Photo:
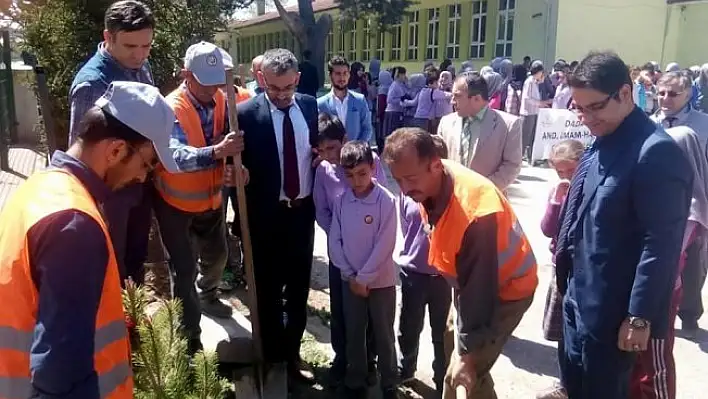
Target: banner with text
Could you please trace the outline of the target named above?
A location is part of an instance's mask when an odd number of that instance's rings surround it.
[[[576,114],[569,110],[563,109],[551,109],[545,108],[539,110],[538,119],[535,132],[535,138],[532,150],[532,160],[547,160],[553,145],[564,140],[573,139],[581,141],[586,145],[592,144],[594,138],[587,127],[581,123]]]

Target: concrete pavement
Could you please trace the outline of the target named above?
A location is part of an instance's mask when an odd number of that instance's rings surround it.
[[[553,170],[541,168],[524,168],[516,183],[508,189],[509,197],[524,229],[530,239],[539,264],[539,284],[532,307],[525,316],[492,371],[499,399],[533,398],[536,392],[552,385],[558,375],[555,343],[544,340],[542,333],[543,308],[547,289],[551,275],[551,255],[548,248],[550,240],[542,235],[539,225],[545,209],[546,200],[553,183],[557,178]],[[704,330],[701,344],[677,337],[675,352],[678,374],[678,399],[697,399],[706,397],[706,386],[705,379],[708,374],[708,332],[708,317],[704,317],[700,324]],[[432,345],[430,341],[430,330],[427,321],[421,339],[417,378],[432,387]],[[316,236],[315,257],[321,262],[315,262],[313,273],[313,283],[326,286],[326,272],[322,266],[327,257],[326,240],[325,233],[318,229]],[[391,179],[388,185],[393,191],[397,191],[395,182]],[[708,301],[708,292],[704,291],[704,301]]]

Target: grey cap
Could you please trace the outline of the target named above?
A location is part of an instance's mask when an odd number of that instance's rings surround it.
[[[224,58],[224,51],[214,44],[202,41],[189,47],[186,52],[185,61],[185,69],[192,72],[197,81],[204,86],[218,86],[226,84]]]
[[[106,92],[95,102],[96,106],[102,109],[130,128],[134,130],[151,141],[158,157],[165,169],[172,173],[177,173],[179,170],[169,146],[170,137],[176,118],[172,109],[156,87],[143,83],[123,81],[115,81],[110,84]]]

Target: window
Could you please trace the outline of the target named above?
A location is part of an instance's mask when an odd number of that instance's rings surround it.
[[[459,4],[453,4],[448,6],[448,30],[446,50],[446,58],[455,59],[459,58],[460,37],[461,5]]]
[[[472,9],[472,25],[470,41],[470,58],[476,59],[477,58],[485,58],[486,24],[487,26],[487,0],[481,1],[474,1]]]
[[[339,55],[345,56],[345,46],[346,26],[343,20],[340,24],[340,26],[338,38],[338,46],[337,50]]]
[[[440,8],[433,8],[428,10],[428,35],[427,44],[426,59],[431,60],[437,60],[438,58],[439,35],[440,25]]]
[[[418,41],[419,11],[415,11],[409,14],[408,37],[408,43],[407,60],[417,60],[418,56]]]
[[[499,7],[499,19],[497,29],[497,35],[495,49],[495,57],[512,57],[512,51],[513,34],[514,24],[514,18],[515,0],[500,0]]]
[[[334,33],[332,27],[327,34],[326,45],[326,53],[327,61],[331,60],[333,58],[334,54]]]
[[[369,19],[364,20],[363,33],[362,57],[362,61],[369,61],[371,56],[370,52],[371,44],[371,23]]]
[[[356,22],[349,22],[349,32],[348,30],[349,37],[349,45],[348,60],[357,60],[356,51],[356,40],[357,42]]]
[[[402,28],[400,24],[397,24],[392,27],[391,34],[391,48],[390,61],[396,61],[401,59],[401,54]]]
[[[377,34],[377,51],[376,49],[377,58],[382,61],[384,60],[385,42],[385,32],[379,31]]]

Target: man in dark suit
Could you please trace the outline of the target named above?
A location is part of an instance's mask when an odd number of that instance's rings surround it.
[[[561,357],[562,381],[571,399],[624,399],[628,397],[629,380],[636,353],[647,350],[648,338],[665,338],[670,327],[668,320],[670,301],[678,269],[678,262],[691,199],[692,171],[681,150],[667,134],[633,104],[632,85],[627,66],[614,53],[591,53],[578,66],[569,79],[575,110],[596,139],[592,147],[586,151],[574,176],[564,208],[556,255],[558,283],[564,296],[564,353]]]
[[[314,97],[295,93],[299,80],[298,61],[290,51],[283,49],[272,49],[263,54],[262,68],[258,73],[265,91],[238,108],[239,128],[244,131],[245,149],[243,153],[243,163],[250,171],[250,182],[246,189],[247,203],[253,251],[260,326],[265,359],[270,363],[287,362],[289,376],[311,383],[312,376],[305,372],[299,353],[300,343],[306,324],[306,303],[309,291],[310,275],[313,254],[315,209],[311,194],[314,179],[313,152],[317,136],[317,104]]]
[[[306,49],[303,53],[304,62],[299,64],[301,76],[297,90],[299,93],[306,94],[316,97],[317,96],[317,92],[320,86],[318,69],[311,63],[311,51]]]

